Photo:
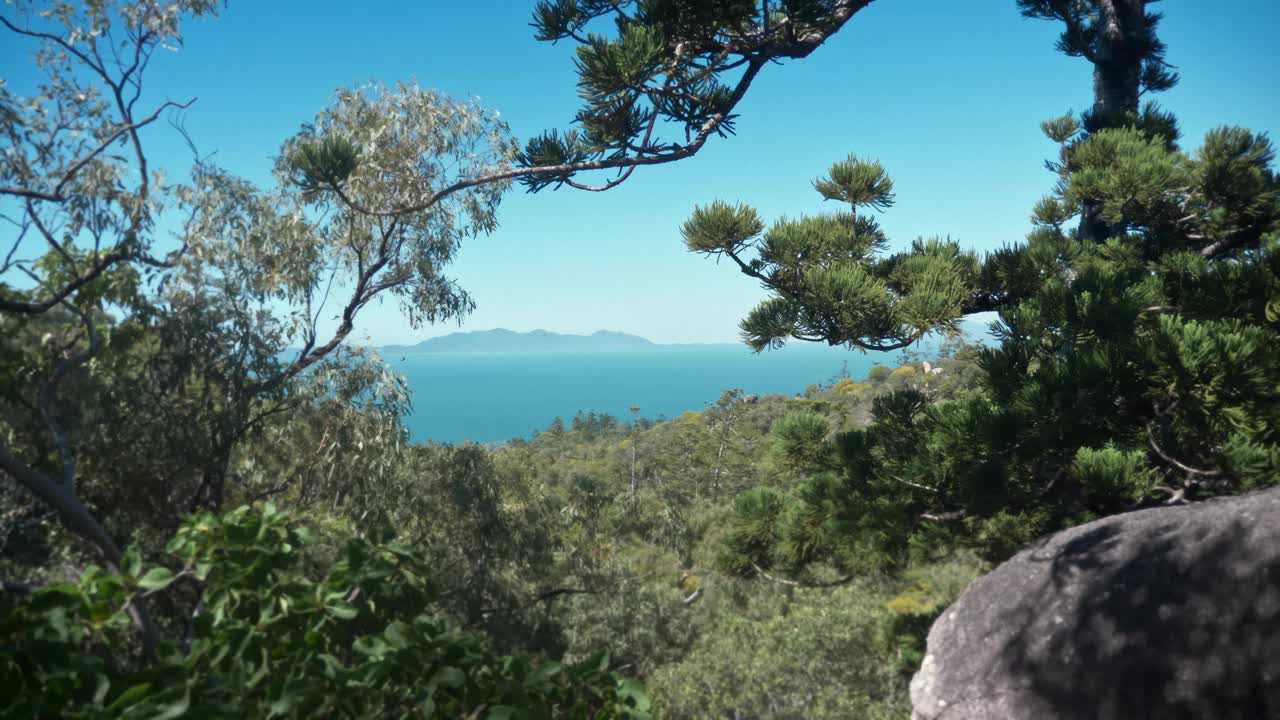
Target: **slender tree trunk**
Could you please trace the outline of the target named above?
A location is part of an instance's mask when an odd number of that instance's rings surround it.
[[[4,442],[0,439],[0,470],[11,476],[30,491],[40,500],[57,511],[68,528],[94,545],[100,552],[106,565],[114,572],[121,573],[122,552],[109,533],[82,502],[68,482],[60,482],[33,468],[13,456]],[[151,620],[144,601],[141,597],[135,597],[126,609],[142,636],[144,651],[148,657],[153,656],[159,640],[159,633]]]
[[[727,442],[727,433],[721,435],[716,461],[716,465],[713,474],[713,491],[718,499],[720,488],[720,480],[723,470],[723,458],[725,449]]]
[[[632,420],[630,431],[630,495],[634,496],[637,491],[636,465],[637,451],[637,446],[639,437],[638,426],[638,415],[640,408],[633,405],[630,409]]]
[[[209,462],[199,469],[200,477],[199,483],[188,504],[188,512],[193,513],[203,511],[216,512],[221,509],[224,499],[229,457],[220,454]]]
[[[630,486],[630,495],[634,496],[636,494],[637,488],[635,469],[636,458],[635,439],[633,438],[631,450]]]
[[[227,477],[227,469],[229,465],[229,457],[222,456],[215,459],[206,470],[208,482],[207,493],[205,499],[207,509],[212,512],[218,512],[222,507],[224,501]]]

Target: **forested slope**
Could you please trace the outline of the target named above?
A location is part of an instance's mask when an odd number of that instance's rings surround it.
[[[414,397],[377,355],[349,343],[364,312],[391,298],[409,326],[464,319],[475,302],[447,273],[461,245],[496,228],[500,199],[511,186],[603,191],[732,135],[738,106],[762,71],[811,56],[871,0],[757,2],[543,0],[534,4],[534,36],[573,44],[581,107],[568,124],[518,143],[495,111],[412,84],[349,86],[281,145],[264,186],[194,151],[190,167],[166,180],[148,150],[156,122],[192,100],[155,101],[143,89],[147,66],[182,43],[182,24],[227,10],[211,0],[124,0],[87,3],[11,3],[0,15],[7,40],[25,43],[40,79],[21,89],[0,83],[0,202],[7,242],[0,264],[0,677],[0,713],[14,717],[146,717],[823,718],[907,716],[906,681],[919,663],[928,625],[972,578],[1043,534],[1132,509],[1190,503],[1275,485],[1280,477],[1280,189],[1267,134],[1225,124],[1187,140],[1172,113],[1145,99],[1179,82],[1145,0],[1017,0],[1018,10],[1062,29],[1057,49],[1093,68],[1093,106],[1043,122],[1054,153],[1025,238],[986,254],[947,238],[890,239],[872,211],[891,211],[897,195],[888,167],[842,147],[812,188],[837,211],[764,221],[748,203],[712,201],[671,222],[671,236],[763,287],[765,299],[741,321],[742,339],[759,352],[793,341],[905,353],[898,366],[812,388],[800,397],[750,396],[732,388],[704,409],[656,423],[585,413],[503,447],[410,445],[402,422]],[[992,312],[994,343],[978,348],[954,342],[962,321]],[[911,355],[927,337],[950,339],[939,358]]]

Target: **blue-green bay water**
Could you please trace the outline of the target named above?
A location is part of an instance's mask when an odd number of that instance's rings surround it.
[[[677,347],[633,352],[451,353],[388,354],[385,359],[405,377],[412,392],[413,411],[406,421],[413,442],[500,442],[542,431],[557,415],[567,423],[579,410],[605,412],[624,420],[630,418],[629,407],[638,406],[640,415],[647,418],[674,417],[687,410],[699,410],[717,399],[724,389],[740,387],[747,393],[801,393],[809,384],[830,382],[846,364],[849,375],[861,379],[875,362],[893,365],[896,354],[864,354],[843,349],[811,346],[797,346],[756,354],[741,346]]]

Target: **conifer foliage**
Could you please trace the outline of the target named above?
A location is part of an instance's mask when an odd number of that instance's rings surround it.
[[[775,3],[739,0],[540,0],[535,7],[533,25],[537,39],[554,42],[565,40],[577,43],[576,63],[583,106],[569,131],[551,130],[528,140],[518,162],[525,169],[519,179],[531,191],[564,185],[589,190],[605,190],[625,181],[636,167],[674,161],[696,154],[710,138],[734,133],[734,110],[758,74],[771,63],[807,57],[872,0],[789,0]],[[616,170],[617,175],[598,186],[571,179],[583,170]],[[611,23],[614,34],[598,32]]]
[[[1101,515],[1153,504],[1177,503],[1276,484],[1280,471],[1280,259],[1280,192],[1271,140],[1247,129],[1225,126],[1210,130],[1194,151],[1182,148],[1174,117],[1152,105],[1137,111],[1138,89],[1161,90],[1175,83],[1154,30],[1159,16],[1141,13],[1142,3],[1022,2],[1026,14],[1065,21],[1060,50],[1089,59],[1103,76],[1128,62],[1134,93],[1117,106],[1106,82],[1095,82],[1099,102],[1079,119],[1069,115],[1042,123],[1045,134],[1059,145],[1054,191],[1035,205],[1027,239],[981,258],[946,241],[916,241],[907,251],[883,256],[887,241],[874,219],[849,213],[780,221],[766,231],[750,208],[715,203],[695,209],[682,231],[689,250],[732,259],[743,273],[759,280],[771,295],[741,323],[743,338],[757,351],[797,339],[872,349],[902,347],[931,332],[952,333],[964,314],[995,309],[994,344],[981,353],[985,377],[979,393],[935,403],[923,386],[877,399],[869,426],[823,440],[833,452],[784,496],[772,489],[743,497],[725,546],[724,565],[749,574],[777,565],[798,572],[818,559],[851,568],[872,560],[889,562],[951,542],[976,543],[992,557],[1008,556],[1036,534]],[[823,196],[859,207],[888,207],[892,185],[878,164],[849,157],[814,185]],[[1110,39],[1092,6],[1139,6],[1122,37]],[[795,433],[784,423],[777,439],[785,447]]]
[[[893,184],[880,163],[852,156],[831,166],[828,175],[813,182],[822,198],[848,204],[849,212],[778,220],[766,231],[753,208],[716,202],[697,208],[681,229],[688,249],[711,256],[727,256],[746,274],[759,280],[772,294],[742,322],[743,339],[755,350],[781,346],[789,338],[824,342],[867,350],[890,350],[906,347],[934,329],[954,330],[954,321],[963,314],[991,308],[988,299],[976,292],[980,264],[977,256],[941,239],[917,240],[909,252],[882,256],[889,242],[873,216],[857,214],[860,208],[884,209],[894,204]]]

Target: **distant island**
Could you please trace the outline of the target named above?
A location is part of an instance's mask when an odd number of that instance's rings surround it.
[[[559,333],[542,329],[524,332],[498,328],[490,330],[457,332],[424,340],[415,344],[390,344],[378,348],[384,353],[530,353],[553,352],[581,353],[587,352],[688,351],[722,350],[747,351],[746,346],[741,342],[718,343],[680,343],[670,344],[656,343],[644,337],[619,331],[601,330],[586,335]],[[985,344],[993,313],[982,313],[964,319],[960,324],[963,333],[969,342]],[[827,347],[825,343],[794,342],[787,345],[788,353],[806,349],[821,350]],[[938,340],[926,339],[917,348],[929,347]]]
[[[413,345],[389,345],[382,348],[383,352],[418,353],[517,352],[603,352],[636,351],[681,348],[707,348],[711,345],[661,345],[639,336],[621,332],[601,330],[588,335],[563,334],[540,329],[527,332],[518,332],[505,329],[495,329],[483,331],[459,332],[428,339]]]

